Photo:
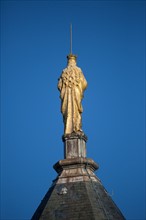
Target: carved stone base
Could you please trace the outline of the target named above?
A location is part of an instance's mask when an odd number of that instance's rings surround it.
[[[82,133],[77,134],[79,133],[73,133],[68,135],[64,135],[63,137],[64,145],[64,157],[65,159],[72,158],[81,157],[85,158],[86,156],[86,144],[87,138],[84,134],[84,133],[80,132]]]
[[[91,159],[78,157],[79,158],[73,158],[61,160],[57,162],[54,166],[54,168],[58,174],[58,176],[56,180],[55,179],[55,183],[57,179],[57,184],[62,183],[68,182],[85,181],[100,181],[94,173],[94,171],[98,169],[99,166]]]
[[[92,179],[94,181],[99,181],[95,174],[94,175],[94,171],[98,169],[98,166],[92,159],[86,158],[86,143],[87,139],[86,135],[82,132],[77,133],[73,133],[65,135],[62,137],[64,144],[64,158],[66,159],[58,161],[54,166],[54,168],[58,174],[58,176],[56,180],[55,181],[56,184],[71,182],[82,181],[88,181]]]

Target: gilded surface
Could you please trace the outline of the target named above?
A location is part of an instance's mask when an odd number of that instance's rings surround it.
[[[73,132],[77,133],[81,133],[82,131],[81,114],[83,110],[81,102],[83,97],[83,93],[87,86],[87,82],[80,68],[76,66],[76,56],[74,55],[70,55],[66,58],[68,58],[68,64],[67,66],[63,71],[59,79],[58,86],[58,88],[60,92],[61,104],[61,111],[63,116],[64,126],[64,134],[70,134]]]

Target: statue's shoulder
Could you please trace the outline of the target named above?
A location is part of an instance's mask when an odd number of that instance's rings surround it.
[[[81,68],[77,66],[75,67],[77,71],[78,70],[80,72],[82,72]]]
[[[68,70],[67,67],[62,70],[62,74]]]

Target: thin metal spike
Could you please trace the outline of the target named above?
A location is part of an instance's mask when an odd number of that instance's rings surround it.
[[[70,54],[72,54],[72,23],[70,26]]]

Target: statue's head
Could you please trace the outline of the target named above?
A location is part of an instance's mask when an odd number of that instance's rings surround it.
[[[77,56],[72,54],[69,54],[67,57],[68,61],[68,65],[76,65],[76,62]]]

